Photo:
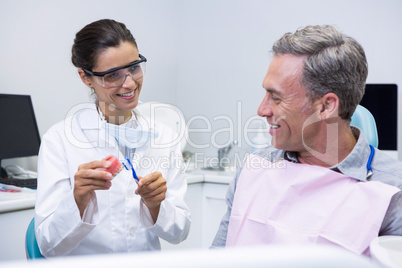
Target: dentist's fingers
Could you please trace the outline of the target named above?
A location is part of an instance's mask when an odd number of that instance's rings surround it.
[[[82,216],[84,211],[88,204],[94,191],[97,190],[108,190],[111,186],[111,182],[112,174],[101,169],[110,167],[110,162],[106,161],[93,161],[88,163],[82,164],[78,167],[78,171],[74,174],[74,191],[73,189],[74,198],[79,209],[81,216]]]
[[[166,180],[162,176],[161,172],[155,172],[142,177],[138,183],[138,187],[135,193],[139,194],[148,208],[154,208],[160,205],[160,204],[166,197],[167,186],[166,185]]]
[[[154,172],[142,177],[138,183],[139,188],[140,187],[146,184],[149,184],[153,182],[161,179],[165,180],[160,172]]]
[[[112,163],[108,161],[102,160],[96,161],[94,161],[82,164],[78,167],[78,171],[83,170],[93,169],[97,169],[108,168]]]

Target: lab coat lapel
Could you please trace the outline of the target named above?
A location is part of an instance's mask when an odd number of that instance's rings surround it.
[[[101,127],[103,123],[100,117],[96,108],[96,104],[92,103],[84,103],[86,104],[81,104],[82,108],[81,113],[77,114],[77,119],[78,123],[84,134],[88,139],[88,141],[93,142],[94,147],[103,149],[102,150],[103,153],[105,148],[105,150],[112,154],[115,154],[120,150],[116,149],[118,147],[115,138],[105,131],[105,129]]]
[[[123,155],[120,151],[116,141],[114,137],[108,133],[105,129],[101,127],[103,123],[100,117],[96,108],[96,104],[92,103],[91,104],[85,103],[87,104],[82,104],[82,109],[80,109],[81,112],[77,114],[77,120],[79,125],[88,141],[93,144],[93,147],[97,149],[104,157],[110,154],[116,155],[119,159],[124,159]],[[140,161],[144,156],[146,152],[150,149],[150,142],[148,142],[139,148],[136,148],[136,151],[134,159],[132,159],[134,167],[140,167]],[[143,130],[151,130],[150,123],[144,117],[140,116],[137,119]]]

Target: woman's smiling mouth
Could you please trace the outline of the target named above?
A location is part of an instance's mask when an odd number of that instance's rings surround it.
[[[134,95],[135,90],[133,90],[133,91],[128,93],[122,94],[117,94],[118,96],[123,97],[130,97]]]

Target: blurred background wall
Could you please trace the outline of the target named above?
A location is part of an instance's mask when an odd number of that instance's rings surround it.
[[[402,37],[400,28],[402,24],[402,0],[340,0],[336,1],[300,0],[145,0],[88,0],[84,1],[72,0],[0,0],[0,93],[28,94],[32,97],[40,134],[43,135],[50,126],[63,119],[69,110],[77,104],[89,101],[89,91],[81,81],[71,61],[71,48],[76,32],[92,21],[104,18],[111,18],[125,23],[137,40],[140,52],[148,59],[146,74],[140,100],[145,101],[155,101],[173,104],[183,112],[192,129],[204,129],[204,132],[189,134],[193,146],[187,145],[186,149],[193,152],[201,152],[206,156],[216,156],[218,148],[237,140],[239,146],[236,150],[241,154],[250,151],[249,139],[256,133],[244,134],[245,126],[256,127],[259,119],[253,119],[264,94],[262,82],[271,58],[270,49],[274,41],[286,32],[294,32],[297,28],[312,24],[331,24],[360,42],[365,49],[369,64],[368,83],[395,83],[402,86]],[[24,165],[35,170],[35,158]],[[399,138],[402,134],[401,111],[399,111]],[[401,160],[401,142],[398,149]]]

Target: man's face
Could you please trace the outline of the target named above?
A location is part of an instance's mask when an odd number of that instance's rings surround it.
[[[272,137],[272,144],[275,148],[298,152],[305,151],[305,142],[309,143],[313,141],[319,132],[315,125],[313,124],[303,130],[303,126],[308,118],[311,120],[314,113],[314,105],[308,100],[306,89],[300,85],[300,81],[305,57],[287,54],[275,56],[271,62],[263,82],[263,87],[267,91],[258,109],[258,115],[266,118],[271,127],[269,131]]]

